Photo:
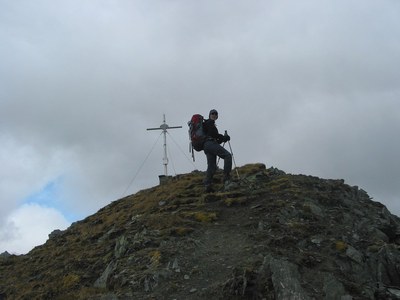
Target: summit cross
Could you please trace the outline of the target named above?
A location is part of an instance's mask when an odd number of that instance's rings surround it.
[[[167,176],[168,176],[168,171],[167,167],[168,163],[167,151],[166,134],[168,129],[173,129],[182,128],[182,126],[171,126],[171,127],[166,124],[166,121],[165,114],[163,114],[163,123],[159,126],[161,127],[153,128],[147,128],[147,130],[161,130],[163,131],[164,139],[164,155],[163,159],[164,171],[164,175]]]

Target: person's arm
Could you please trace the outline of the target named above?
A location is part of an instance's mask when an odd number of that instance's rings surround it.
[[[217,128],[215,125],[215,121],[211,119],[207,119],[209,120],[206,120],[203,126],[203,129],[206,135],[210,137],[215,139],[218,143],[222,143],[224,138],[224,137],[221,133],[220,135]]]

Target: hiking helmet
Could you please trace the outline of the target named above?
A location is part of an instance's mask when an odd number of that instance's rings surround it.
[[[210,116],[212,114],[214,114],[218,116],[218,114],[217,110],[214,109],[210,110],[209,115]]]

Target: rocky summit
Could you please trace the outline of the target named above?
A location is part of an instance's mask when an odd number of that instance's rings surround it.
[[[389,212],[385,206],[372,200],[366,192],[356,186],[348,186],[343,180],[323,179],[311,176],[287,174],[273,167],[267,168],[262,164],[249,164],[236,169],[241,179],[224,189],[220,183],[222,175],[218,173],[215,179],[216,192],[205,194],[202,182],[205,173],[194,172],[169,178],[165,183],[113,202],[87,218],[72,224],[66,231],[54,231],[45,244],[35,248],[26,255],[4,255],[0,257],[0,299],[272,299],[400,299],[400,219]]]

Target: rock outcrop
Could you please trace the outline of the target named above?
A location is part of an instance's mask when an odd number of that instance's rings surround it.
[[[83,220],[72,224],[67,230],[54,232],[45,244],[37,247],[26,255],[0,257],[0,299],[343,299],[400,299],[400,219],[389,212],[384,205],[373,201],[363,189],[345,184],[343,180],[334,180],[302,175],[291,175],[275,168],[267,168],[262,164],[251,164],[238,169],[241,179],[228,190],[204,195],[202,185],[203,173],[197,172],[174,177],[164,184],[116,201]],[[216,188],[223,186],[216,182]]]

